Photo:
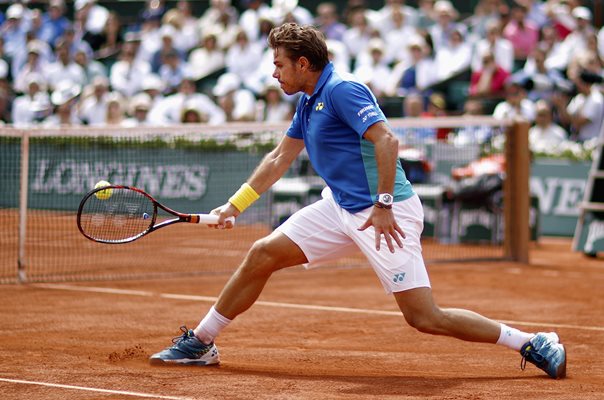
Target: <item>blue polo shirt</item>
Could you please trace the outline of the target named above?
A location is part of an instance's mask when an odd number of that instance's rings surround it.
[[[367,86],[354,80],[354,77],[342,76],[335,72],[333,64],[329,63],[323,71],[312,95],[305,94],[300,98],[292,123],[287,132],[288,137],[304,140],[305,146],[314,169],[325,181],[332,191],[335,201],[343,208],[352,213],[358,212],[372,205],[377,194],[378,174],[374,145],[362,137],[370,126],[386,119],[378,105],[376,99]],[[415,194],[399,162],[397,164],[394,192],[395,201],[402,201]]]

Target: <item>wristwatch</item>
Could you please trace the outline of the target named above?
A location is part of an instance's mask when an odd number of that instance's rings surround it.
[[[374,205],[380,208],[391,209],[393,204],[393,197],[391,194],[387,193],[377,194],[376,199]]]

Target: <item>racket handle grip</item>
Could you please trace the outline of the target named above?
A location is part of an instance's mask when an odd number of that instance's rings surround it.
[[[213,225],[218,223],[219,217],[218,215],[210,214],[195,214],[194,217],[198,217],[193,219],[193,222],[196,218],[197,220],[198,221],[194,221],[201,224],[208,224]],[[226,221],[230,221],[234,226],[235,222],[235,218],[234,217],[230,217],[225,220]]]

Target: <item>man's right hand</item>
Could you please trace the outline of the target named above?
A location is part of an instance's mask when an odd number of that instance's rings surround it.
[[[210,225],[208,226],[213,227],[216,229],[229,229],[233,228],[234,224],[226,218],[232,217],[236,218],[240,213],[238,209],[229,202],[228,202],[223,205],[212,210],[210,214],[219,215],[219,220],[218,224],[214,225]]]

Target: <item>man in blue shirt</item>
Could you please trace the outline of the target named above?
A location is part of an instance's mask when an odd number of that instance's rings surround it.
[[[291,126],[277,147],[266,156],[250,177],[225,205],[212,211],[220,216],[218,227],[232,227],[226,218],[239,215],[286,172],[301,151],[306,148],[313,167],[328,184],[321,199],[297,212],[271,234],[255,243],[236,272],[225,286],[217,302],[194,330],[182,328],[183,334],[172,346],[150,357],[151,364],[166,364],[212,365],[220,362],[214,339],[233,319],[253,305],[272,273],[286,267],[303,264],[313,264],[340,257],[361,248],[388,293],[392,293],[407,322],[421,332],[450,336],[469,341],[495,343],[520,351],[523,358],[547,372],[553,378],[565,377],[566,359],[565,350],[555,333],[525,333],[467,310],[439,308],[433,301],[429,278],[422,258],[420,237],[423,226],[423,212],[421,202],[412,189],[398,161],[398,143],[374,97],[366,86],[336,72],[328,61],[327,48],[322,34],[313,27],[287,23],[272,30],[268,40],[273,52],[275,69],[273,74],[286,94],[302,93]]]

